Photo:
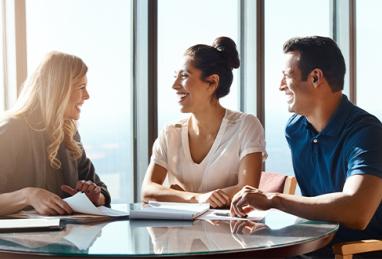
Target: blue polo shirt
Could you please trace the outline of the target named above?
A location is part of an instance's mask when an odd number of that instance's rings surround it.
[[[356,106],[351,103],[344,94],[339,106],[329,121],[328,125],[320,132],[317,132],[304,116],[294,114],[289,120],[286,129],[286,136],[292,155],[292,159],[294,170],[302,195],[310,197],[333,192],[341,192],[347,177],[358,174],[367,174],[376,176],[382,178],[382,124],[377,118]],[[377,210],[366,230],[362,231],[351,230],[341,226],[338,232],[336,241],[344,241],[357,240],[367,238],[382,238],[382,205],[380,205]],[[357,213],[357,208],[354,208],[354,213]]]

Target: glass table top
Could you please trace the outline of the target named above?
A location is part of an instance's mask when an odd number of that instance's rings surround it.
[[[246,220],[220,221],[207,221],[203,220],[187,221],[164,221],[130,220],[106,222],[95,224],[67,224],[65,230],[53,232],[5,233],[0,234],[0,250],[8,252],[62,256],[66,255],[76,256],[162,256],[219,253],[231,253],[246,250],[250,251],[275,248],[313,241],[334,234],[339,225],[326,222],[310,221],[303,219],[275,210],[271,210],[262,222],[254,222]]]

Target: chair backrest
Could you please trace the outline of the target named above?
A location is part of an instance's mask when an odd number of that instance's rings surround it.
[[[259,185],[259,189],[265,192],[276,192],[288,194],[295,194],[295,192],[297,184],[296,178],[293,176],[289,176],[274,172],[262,172]]]

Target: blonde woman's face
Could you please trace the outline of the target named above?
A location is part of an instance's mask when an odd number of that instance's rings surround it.
[[[65,119],[69,119],[78,120],[80,116],[81,108],[82,105],[84,104],[85,100],[89,99],[89,95],[87,89],[87,79],[86,74],[79,82],[72,86],[71,94],[69,102],[64,115]]]

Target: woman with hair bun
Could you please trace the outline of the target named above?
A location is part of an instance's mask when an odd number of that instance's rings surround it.
[[[77,130],[76,123],[80,116],[81,106],[89,97],[87,89],[87,66],[81,59],[75,56],[59,52],[49,52],[41,63],[24,85],[16,104],[0,118],[0,215],[5,215],[17,212],[27,207],[33,207],[39,214],[48,215],[60,215],[72,213],[72,209],[62,198],[72,195],[79,191],[84,192],[93,203],[97,206],[110,204],[110,196],[105,185],[96,174],[93,165],[86,155]]]
[[[188,118],[167,126],[160,134],[154,144],[151,160],[142,187],[142,197],[144,201],[152,200],[163,201],[201,203],[208,202],[212,208],[220,208],[229,207],[232,196],[245,185],[258,186],[260,178],[263,158],[266,157],[263,127],[255,116],[226,109],[220,104],[219,99],[229,93],[233,78],[232,70],[241,66],[235,42],[227,37],[219,37],[213,42],[212,46],[200,44],[195,45],[187,49],[185,53],[184,65],[176,74],[172,88],[176,91],[181,112],[191,114]],[[170,188],[162,185],[167,175]]]

